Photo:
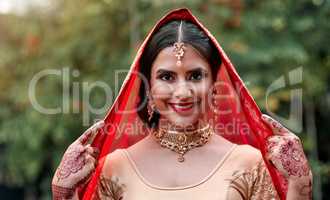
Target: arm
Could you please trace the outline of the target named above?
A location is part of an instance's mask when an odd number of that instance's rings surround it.
[[[308,200],[312,199],[311,192],[312,194],[312,173],[309,166],[308,161],[304,153],[300,139],[295,135],[283,126],[278,122],[267,115],[263,115],[262,119],[272,128],[274,135],[268,138],[267,139],[267,156],[269,160],[281,174],[287,178],[288,182],[288,191],[286,199],[289,200]]]
[[[93,137],[103,125],[102,121],[93,126],[89,129],[80,137],[70,145],[64,154],[60,164],[56,171],[52,181],[52,192],[54,200],[73,199],[79,199],[78,197],[77,188],[82,185],[86,183],[95,168],[98,154],[98,149],[94,148],[87,144],[89,140]]]
[[[61,187],[56,185],[52,184],[52,199],[55,200],[60,200],[64,199],[71,200],[79,200],[78,196],[78,192],[74,189]]]
[[[287,196],[287,200],[305,199],[307,200],[312,199],[312,173],[310,172],[309,176],[302,178],[294,180],[289,180],[288,191]]]

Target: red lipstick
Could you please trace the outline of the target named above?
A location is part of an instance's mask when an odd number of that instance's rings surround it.
[[[169,103],[169,104],[174,111],[180,113],[191,111],[193,107],[196,103],[197,102],[180,102],[178,103]]]

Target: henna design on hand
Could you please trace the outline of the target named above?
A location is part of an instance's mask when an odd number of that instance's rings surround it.
[[[283,167],[287,172],[289,176],[293,176],[297,177],[308,176],[310,170],[303,151],[299,140],[297,139],[290,140],[284,137],[285,138],[283,138],[286,142],[280,146],[280,157],[281,163]]]
[[[71,198],[75,193],[78,186],[83,186],[91,177],[91,175],[96,166],[96,161],[98,156],[99,150],[95,148],[91,147],[89,143],[92,142],[98,131],[104,124],[104,121],[100,121],[84,132],[76,141],[72,143],[66,151],[52,181],[52,187],[53,197],[55,200]]]
[[[270,162],[277,166],[273,163],[279,163],[282,167],[286,174],[290,177],[297,177],[308,176],[310,169],[306,158],[304,153],[299,139],[291,136],[273,136],[268,139],[267,146],[267,151],[270,158]]]
[[[267,149],[271,162],[279,164],[283,168],[284,172],[289,178],[294,177],[300,177],[309,175],[310,170],[307,159],[304,153],[302,145],[298,137],[296,136],[278,122],[267,115],[263,115],[262,119],[272,128],[274,135],[267,139]]]
[[[76,173],[80,170],[82,169],[85,164],[85,156],[82,156],[83,151],[84,153],[84,148],[78,144],[74,144],[73,146],[69,147],[69,148],[65,154],[61,163],[59,167],[56,176],[57,174],[58,179],[63,179],[68,177],[72,174]]]

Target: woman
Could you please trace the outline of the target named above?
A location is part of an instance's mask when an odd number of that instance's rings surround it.
[[[296,136],[272,118],[262,115],[227,57],[215,39],[187,9],[179,9],[171,12],[161,19],[152,30],[140,48],[117,99],[105,118],[88,130],[67,149],[53,179],[52,186],[54,199],[219,199],[311,199],[311,185],[312,175],[300,141]]]

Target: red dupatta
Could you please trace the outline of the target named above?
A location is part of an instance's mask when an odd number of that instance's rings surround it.
[[[287,190],[286,181],[265,158],[265,145],[266,137],[272,135],[272,130],[261,121],[261,113],[255,102],[237,73],[234,67],[225,53],[215,38],[192,14],[189,10],[184,8],[171,11],[162,18],[158,22],[149,33],[139,49],[119,93],[112,106],[109,110],[105,118],[105,127],[100,130],[93,142],[92,146],[97,146],[101,151],[98,161],[100,161],[87,186],[81,190],[79,195],[86,199],[91,199],[96,189],[104,163],[104,157],[108,154],[119,148],[126,148],[132,145],[147,135],[147,131],[142,125],[142,121],[138,118],[136,110],[139,99],[139,90],[142,80],[139,75],[140,64],[140,60],[146,46],[152,35],[164,24],[172,20],[185,20],[193,23],[202,29],[214,44],[217,49],[222,61],[217,77],[216,87],[220,98],[217,101],[216,107],[217,111],[213,116],[216,133],[221,135],[232,142],[239,144],[248,144],[260,150],[272,178],[272,180],[281,199],[285,199]]]

